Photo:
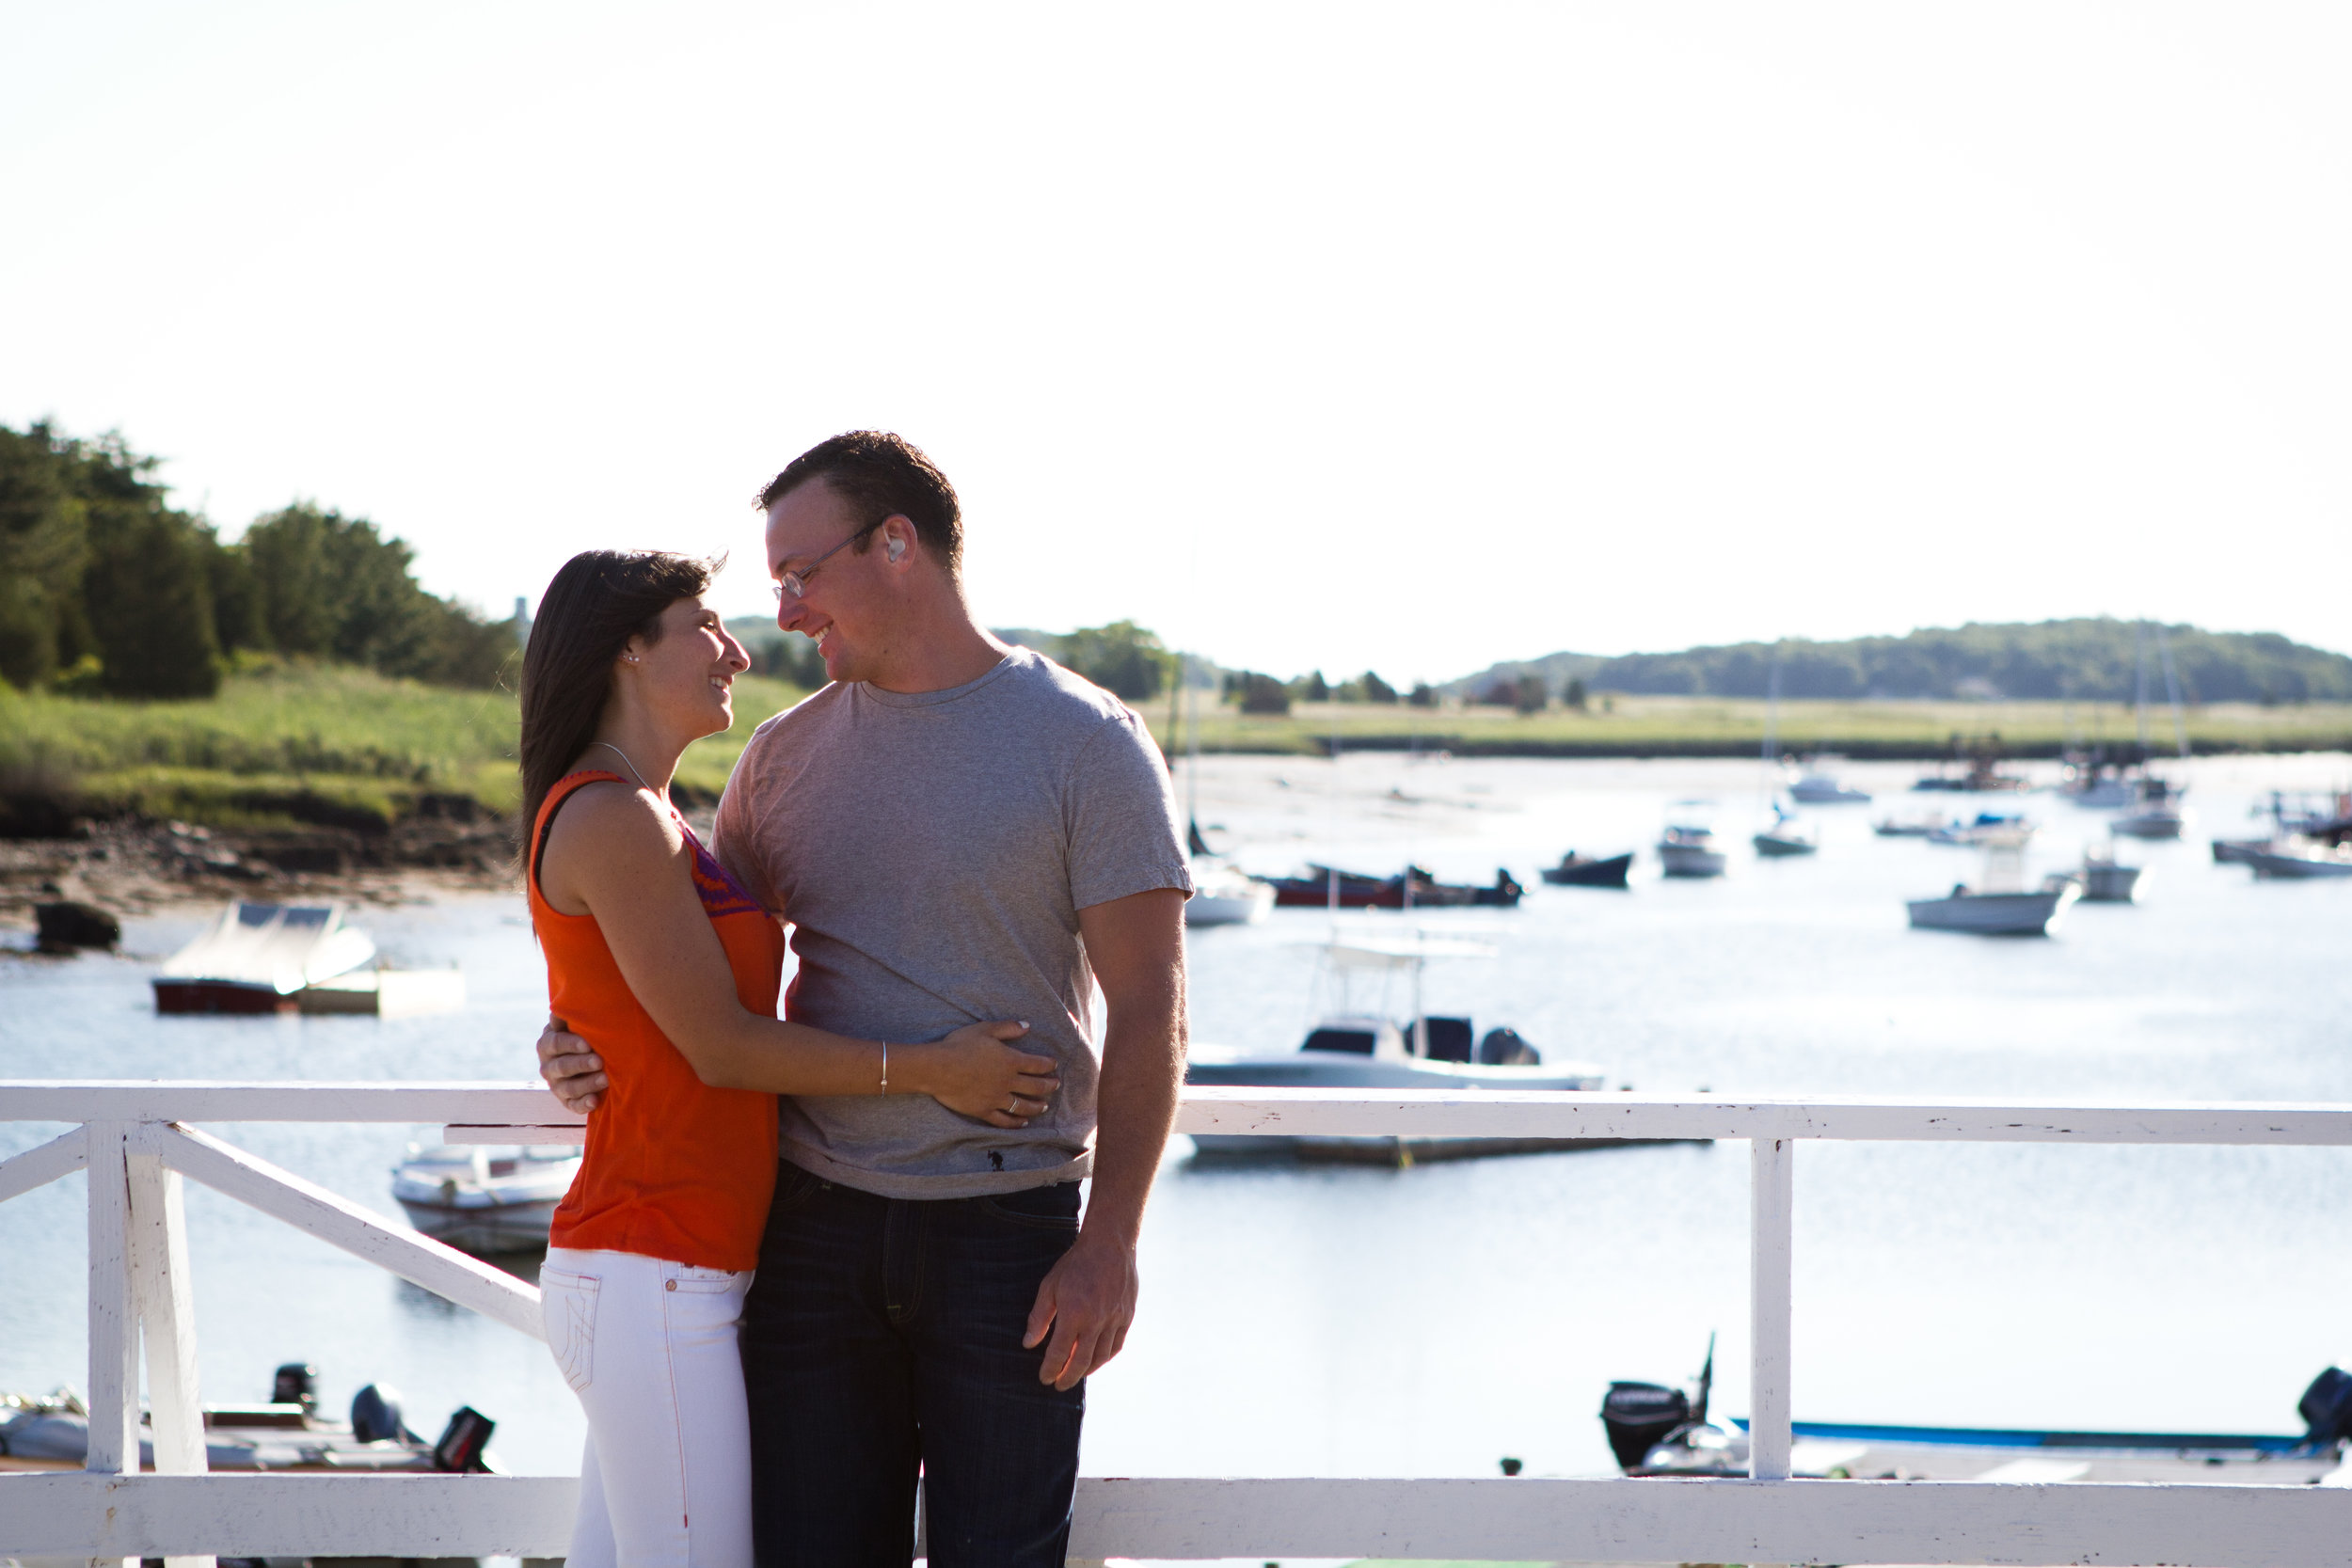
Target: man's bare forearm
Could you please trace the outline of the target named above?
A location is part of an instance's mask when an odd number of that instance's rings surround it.
[[[1114,1009],[1106,1028],[1097,1098],[1098,1133],[1083,1233],[1134,1246],[1151,1189],[1174,1120],[1181,1086],[1186,1046],[1181,994],[1158,1016],[1122,1017]]]

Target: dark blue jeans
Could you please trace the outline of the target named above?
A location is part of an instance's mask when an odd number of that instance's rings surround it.
[[[929,1559],[934,1568],[1062,1568],[1067,1542],[1084,1404],[1083,1386],[1062,1393],[1038,1380],[1043,1352],[1020,1343],[1041,1279],[1076,1239],[1080,1196],[1076,1181],[989,1197],[926,1201],[888,1199],[824,1180],[785,1161],[740,1331],[751,1420],[755,1549],[759,1568],[903,1568],[912,1560],[917,1465],[923,1474]]]

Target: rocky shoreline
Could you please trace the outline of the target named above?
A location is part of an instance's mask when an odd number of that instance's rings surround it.
[[[462,806],[409,816],[387,826],[240,831],[131,818],[77,820],[63,837],[0,839],[0,931],[31,933],[36,907],[63,900],[95,907],[120,917],[190,902],[216,903],[234,897],[278,900],[331,898],[378,904],[409,902],[439,892],[511,890],[516,886],[514,823],[462,798]]]

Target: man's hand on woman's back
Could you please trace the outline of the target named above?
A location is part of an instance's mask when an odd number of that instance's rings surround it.
[[[584,1039],[564,1031],[563,1021],[551,1016],[536,1044],[541,1075],[564,1108],[584,1115],[596,1109],[609,1085],[601,1058],[594,1053]]]

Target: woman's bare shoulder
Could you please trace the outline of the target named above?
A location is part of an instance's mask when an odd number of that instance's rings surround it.
[[[593,841],[599,850],[674,848],[683,842],[674,817],[651,795],[620,782],[600,781],[580,786],[564,803],[548,831],[549,852]]]
[[[599,782],[581,785],[564,803],[548,829],[539,869],[542,893],[562,911],[579,913],[573,906],[598,884],[625,884],[679,858],[685,843],[675,818],[646,793],[617,782]]]

